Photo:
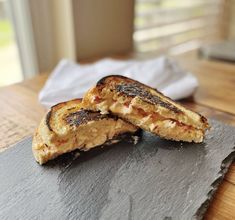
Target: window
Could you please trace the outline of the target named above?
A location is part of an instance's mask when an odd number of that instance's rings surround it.
[[[6,1],[2,0],[0,0],[0,68],[1,66],[0,73],[0,86],[2,86],[21,81],[23,78],[19,58],[17,45],[15,40],[14,33],[12,26],[7,13],[7,8]]]
[[[136,10],[134,40],[136,51],[142,53],[148,52],[161,53],[167,52],[172,53],[178,53],[197,48],[201,45],[202,42],[210,42],[219,40],[223,38],[226,30],[226,13],[227,7],[226,0],[173,0],[136,0]]]

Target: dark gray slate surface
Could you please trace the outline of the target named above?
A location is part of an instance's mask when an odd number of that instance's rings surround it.
[[[201,218],[212,195],[222,178],[234,156],[235,136],[235,128],[212,121],[212,128],[203,144],[189,144],[166,141],[147,133],[143,133],[143,140],[135,146],[126,143],[122,143],[100,150],[89,152],[72,161],[73,155],[68,155],[43,166],[38,165],[34,160],[31,151],[31,138],[23,141],[0,155],[0,219],[78,219],[85,220],[102,219],[113,220],[117,219],[124,220],[153,220],[160,219],[185,220]]]

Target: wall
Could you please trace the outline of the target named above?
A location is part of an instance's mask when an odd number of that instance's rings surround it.
[[[229,40],[235,40],[235,0],[230,0],[230,12],[229,27]]]
[[[132,50],[133,17],[134,15],[134,0],[49,0],[43,0],[39,1],[35,0],[28,0],[32,18],[32,23],[39,66],[39,72],[46,72],[52,70],[59,61],[60,59],[65,58],[78,61],[82,59],[88,58],[105,56],[118,53],[124,53]]]
[[[132,39],[133,29],[134,7],[134,0],[73,0],[73,12],[74,16],[75,36],[77,56],[77,60],[94,56],[109,55],[115,53],[122,53],[127,52],[132,50],[133,44],[132,46],[133,40]]]

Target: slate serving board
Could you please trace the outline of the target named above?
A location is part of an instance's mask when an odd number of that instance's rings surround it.
[[[201,219],[211,198],[234,156],[235,136],[235,128],[227,126],[216,121],[210,121],[212,128],[203,144],[190,144],[167,141],[144,132],[141,142],[135,146],[127,143],[122,143],[85,153],[76,159],[72,159],[75,154],[69,154],[51,162],[44,166],[40,166],[35,162],[31,152],[31,138],[26,139],[10,149],[0,154],[0,219],[72,219],[91,220],[100,219],[114,220],[118,219],[125,220],[154,220],[159,219],[170,220],[178,220]]]

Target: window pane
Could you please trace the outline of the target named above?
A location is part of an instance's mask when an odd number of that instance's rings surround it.
[[[222,29],[224,24],[225,4],[225,0],[183,0],[179,1],[171,0],[136,0],[135,15],[135,29],[133,37],[136,51],[142,53],[150,52],[159,53],[170,53],[173,51],[175,53],[187,50],[198,47],[203,43],[217,41],[222,39]]]
[[[0,0],[0,86],[8,85],[14,83],[21,81],[23,77],[21,70],[17,45],[14,36],[14,32],[10,21],[7,14],[6,5],[6,0]]]

